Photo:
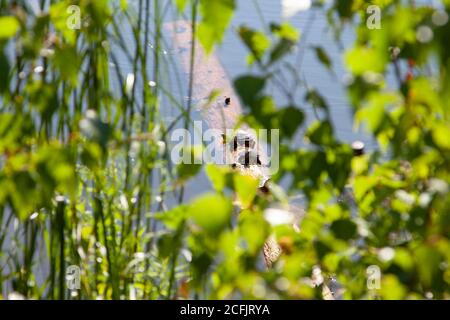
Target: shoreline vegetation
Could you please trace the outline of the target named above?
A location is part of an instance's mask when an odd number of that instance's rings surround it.
[[[78,0],[0,1],[0,299],[160,300],[187,299],[450,299],[450,80],[450,4],[445,0],[433,5],[419,1],[388,0],[370,8],[365,1],[278,1],[283,18],[273,21],[265,15],[269,1],[205,0]],[[193,133],[197,110],[211,129],[240,129],[232,136],[217,136],[217,153],[230,147],[234,161],[231,166],[196,163],[197,151],[207,142],[183,147],[193,162],[177,164],[172,158],[172,133],[179,127]],[[336,107],[328,94],[309,81],[302,61],[307,53],[314,56],[325,77],[330,77],[345,92],[353,127],[377,142],[377,148],[362,151],[363,144],[342,140],[336,129]],[[247,53],[247,68],[231,80],[214,52],[231,32]],[[249,130],[279,130],[279,159],[266,159]],[[324,15],[324,34],[340,49],[332,52],[315,41],[314,16]],[[259,27],[254,26],[237,13],[251,7],[259,14]],[[261,182],[267,162],[279,160],[279,170]],[[197,192],[205,179],[209,183],[206,192]],[[346,74],[341,74],[340,61],[344,62]],[[354,35],[343,42],[345,32]]]
[[[196,43],[193,73],[193,100],[200,100],[207,101],[200,111],[209,128],[217,129],[226,132],[226,130],[237,130],[236,126],[239,126],[239,119],[242,114],[242,108],[238,98],[224,68],[214,53],[207,55],[206,54],[200,44]],[[171,33],[171,37],[175,45],[174,48],[176,52],[191,52],[192,35],[191,33],[192,27],[187,21],[177,21],[173,23],[165,24],[165,28]],[[269,266],[278,258],[281,253],[281,248],[272,236],[264,244],[264,248],[263,252],[266,265]],[[239,170],[242,174],[250,176],[260,181],[263,181],[270,178],[263,170],[261,166],[253,165],[247,168],[240,165]],[[180,57],[182,66],[186,73],[189,73],[190,65],[189,54],[181,54]],[[222,142],[219,136],[214,138],[218,145],[217,148],[229,148],[232,141]],[[268,160],[258,145],[257,153],[261,155],[263,163]],[[239,154],[238,150],[230,154],[235,163]],[[230,99],[228,105],[224,100]],[[213,100],[209,97],[213,94]],[[237,202],[237,206],[242,205]],[[245,126],[242,130],[245,132]]]

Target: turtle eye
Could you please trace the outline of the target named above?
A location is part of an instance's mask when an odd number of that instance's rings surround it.
[[[225,100],[225,104],[228,105],[230,105],[231,101],[231,98],[227,97]]]

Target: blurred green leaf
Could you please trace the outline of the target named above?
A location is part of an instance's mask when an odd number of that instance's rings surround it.
[[[111,127],[106,123],[100,120],[95,112],[90,109],[86,117],[80,121],[79,125],[81,133],[87,138],[92,141],[98,144],[104,150],[106,150],[108,142],[111,136]]]
[[[4,17],[0,17],[0,40],[7,39],[13,37],[18,31],[20,27],[20,25],[16,18],[12,16],[2,16]]]
[[[299,127],[303,124],[304,118],[304,114],[301,110],[294,106],[291,106],[284,108],[280,111],[281,113],[281,128],[283,135],[289,138],[293,137]]]
[[[387,53],[383,53],[378,51],[373,48],[361,47],[356,47],[346,53],[345,59],[346,63],[349,68],[351,72],[357,75],[361,75],[369,71],[378,73],[382,73],[384,72],[387,60]]]
[[[175,0],[175,1],[177,8],[180,12],[184,11],[185,8],[188,2],[188,0]]]
[[[394,275],[386,275],[382,278],[380,294],[381,295],[383,299],[390,300],[401,300],[405,298],[406,292],[405,288],[400,282]]]
[[[287,54],[291,52],[295,44],[296,43],[292,41],[284,38],[282,38],[275,46],[271,51],[269,65],[275,63],[285,56]]]
[[[263,219],[261,214],[250,212],[244,211],[240,213],[239,222],[239,230],[241,235],[245,240],[248,246],[249,251],[254,255],[258,255],[267,238],[269,230],[269,226],[265,220]]]
[[[306,135],[312,143],[319,145],[332,145],[334,142],[333,129],[331,123],[328,121],[319,122],[321,121],[315,121],[308,129],[308,131]]]
[[[357,228],[356,224],[352,221],[347,219],[340,219],[333,222],[330,227],[331,230],[336,237],[343,240],[349,240],[355,237],[357,232]]]
[[[177,172],[178,180],[181,182],[185,182],[190,179],[197,175],[201,170],[203,165],[199,164],[186,164],[182,163],[177,166]]]
[[[258,189],[259,181],[253,177],[249,175],[235,174],[233,178],[235,190],[243,208],[247,208],[251,205],[253,200],[256,195],[257,189]]]
[[[200,11],[202,16],[202,20],[198,28],[198,36],[207,53],[212,51],[214,45],[222,40],[227,27],[233,15],[235,7],[235,0],[200,0]]]
[[[300,39],[300,34],[298,30],[293,26],[286,22],[279,24],[271,23],[270,26],[271,31],[276,35],[281,38],[292,41],[292,42],[296,42]]]
[[[256,31],[244,26],[241,26],[238,31],[239,35],[245,44],[249,49],[253,56],[257,61],[261,62],[262,59],[266,51],[270,46],[270,40],[263,32]]]
[[[218,236],[222,230],[223,230],[228,226],[230,222],[232,206],[230,200],[222,196],[215,194],[207,194],[194,200],[188,209],[188,216],[192,218],[195,223],[204,231],[211,235]]]
[[[154,217],[159,220],[163,222],[165,226],[172,230],[177,230],[183,222],[187,217],[186,206],[182,205],[174,208],[168,211],[155,213]]]
[[[313,89],[309,89],[306,94],[305,96],[305,100],[313,106],[321,109],[326,111],[328,110],[328,106],[325,100],[322,95],[315,90]]]
[[[229,168],[215,165],[211,164],[208,164],[205,169],[208,176],[215,190],[219,192],[223,192],[225,187],[227,184],[227,176],[230,172]]]
[[[6,56],[2,50],[0,53],[0,70],[3,70],[0,74],[0,92],[4,92],[8,89],[9,85],[8,78],[9,78],[10,66],[9,62]]]
[[[326,68],[330,70],[332,67],[332,62],[330,58],[327,53],[326,53],[322,47],[317,46],[312,48],[314,49],[314,50],[318,59]]]
[[[433,129],[432,133],[433,139],[437,146],[441,148],[446,150],[450,150],[450,138],[449,140],[450,134],[450,124],[444,125],[446,124],[436,124]]]
[[[442,256],[438,250],[426,245],[422,245],[414,251],[414,255],[421,283],[424,287],[429,289],[433,288],[441,291],[443,284],[443,273],[441,269]]]
[[[266,81],[265,78],[258,77],[252,76],[242,76],[234,81],[234,85],[239,95],[243,101],[246,105],[250,105],[258,98],[265,86]]]

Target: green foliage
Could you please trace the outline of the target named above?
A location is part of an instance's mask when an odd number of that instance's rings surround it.
[[[18,31],[20,27],[19,23],[15,17],[11,16],[2,16],[4,17],[0,17],[0,40],[2,40],[10,38],[14,36]]]
[[[235,7],[235,0],[200,0],[200,10],[202,17],[202,19],[198,27],[198,37],[207,52],[212,52],[213,46],[221,41],[234,13]]]
[[[184,199],[185,191],[202,170],[203,164],[173,164],[166,146],[172,129],[183,119],[188,128],[191,123],[191,107],[170,93],[162,80],[169,59],[157,50],[150,54],[143,37],[160,49],[162,21],[162,2],[138,0],[139,11],[128,1],[78,0],[83,19],[80,30],[67,28],[68,1],[42,1],[42,12],[35,16],[26,1],[0,5],[0,284],[3,293],[11,290],[32,299],[145,299],[202,298],[229,299],[280,298],[299,299],[324,298],[321,291],[332,275],[342,287],[344,299],[449,299],[450,289],[450,138],[450,23],[441,23],[434,8],[391,0],[372,2],[382,9],[382,29],[372,31],[366,27],[367,1],[334,1],[331,7],[316,1],[317,10],[327,11],[328,23],[338,40],[349,23],[355,30],[355,42],[337,58],[318,46],[312,48],[318,60],[334,77],[338,60],[343,60],[350,75],[346,90],[354,112],[353,123],[378,142],[378,147],[356,157],[348,142],[338,138],[332,116],[333,106],[327,95],[304,82],[301,67],[292,63],[293,48],[304,50],[300,31],[287,22],[267,25],[263,31],[239,25],[236,31],[249,53],[248,62],[254,69],[234,79],[234,86],[245,108],[241,121],[256,129],[281,129],[280,170],[270,179],[270,195],[258,190],[259,180],[223,166],[205,165],[205,171],[213,190],[190,201]],[[190,7],[191,27],[208,53],[221,42],[240,3],[230,0],[171,1],[181,15]],[[73,296],[66,286],[66,270],[70,264],[81,267],[81,289]],[[260,252],[272,239],[283,252],[270,268],[264,267]],[[367,272],[372,265],[381,270],[380,289],[367,288]],[[163,120],[163,108],[177,107],[181,115],[168,126]],[[133,46],[123,41],[121,23],[131,25]],[[127,77],[118,58],[118,52],[132,68],[132,77]],[[199,158],[199,147],[185,150],[192,161]],[[290,199],[303,198],[304,215]],[[443,1],[441,15],[450,13],[449,1]],[[284,97],[283,105],[273,97],[274,89]],[[42,283],[33,273],[40,268],[44,269]],[[307,107],[313,107],[315,118],[307,118]],[[151,79],[157,86],[141,86]],[[302,149],[294,143],[302,138]]]
[[[223,229],[229,224],[232,206],[228,199],[218,195],[205,195],[200,198],[195,200],[190,206],[188,212],[188,216],[192,217],[193,221],[201,230],[201,232],[205,232],[212,236],[218,236]]]

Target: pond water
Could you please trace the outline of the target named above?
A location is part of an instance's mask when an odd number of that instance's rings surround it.
[[[330,107],[331,114],[337,136],[343,141],[350,143],[356,140],[361,140],[365,143],[367,151],[376,148],[376,142],[365,134],[362,130],[354,130],[352,122],[352,109],[349,105],[344,88],[343,79],[346,72],[342,59],[343,49],[335,41],[331,30],[327,28],[327,19],[323,10],[311,9],[295,15],[290,21],[300,31],[303,38],[299,47],[288,57],[288,61],[293,64],[310,87],[314,87],[324,96]],[[231,80],[256,69],[250,71],[246,61],[248,51],[237,36],[236,29],[243,24],[261,30],[271,22],[281,23],[281,1],[265,0],[249,0],[247,1],[237,1],[238,7],[231,25],[222,43],[215,52]],[[187,184],[186,193],[186,199],[191,198],[206,190],[210,189],[210,184],[204,172]],[[335,75],[331,74],[317,59],[314,50],[309,48],[315,46],[322,46],[332,60],[335,68]],[[299,90],[295,97],[296,103],[306,114],[306,124],[316,119],[312,108],[304,102],[304,90]],[[186,97],[187,90],[186,81],[188,76],[184,71],[178,70],[178,77],[184,79],[181,89],[173,79],[168,81],[172,84],[172,91],[181,97]],[[276,88],[269,88],[269,92],[280,107],[287,101],[281,91]],[[345,48],[353,42],[353,33],[351,29],[344,30],[341,45]],[[175,60],[179,60],[179,55],[190,53],[171,50],[171,44],[167,43],[167,53],[173,56]],[[295,146],[301,148],[303,144],[303,132],[299,132],[294,141]],[[177,112],[171,109],[162,111],[169,120],[174,118]],[[299,55],[303,55],[301,66],[298,62]],[[199,113],[194,113],[194,119],[200,119]],[[168,15],[164,18],[169,22],[171,17]]]

